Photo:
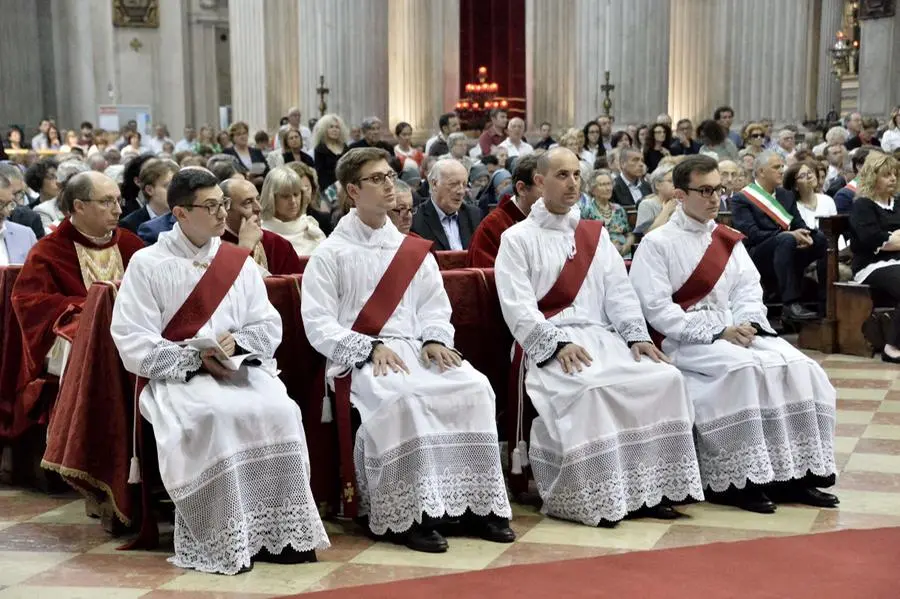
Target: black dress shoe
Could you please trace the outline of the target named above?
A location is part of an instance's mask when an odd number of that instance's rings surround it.
[[[895,358],[890,356],[882,350],[881,354],[881,358],[883,362],[895,364],[900,364],[900,357]]]
[[[299,551],[288,545],[278,554],[273,554],[264,548],[252,559],[262,562],[287,565],[291,564],[314,563],[318,562],[315,550]]]
[[[515,541],[516,537],[514,531],[510,528],[508,519],[499,517],[494,515],[490,515],[485,517],[475,517],[471,519],[471,529],[473,535],[484,540],[497,543],[511,543]]]
[[[805,308],[800,303],[792,303],[785,306],[783,311],[782,318],[787,320],[804,321],[815,320],[819,318],[818,314]]]
[[[597,526],[601,528],[612,529],[617,527],[620,521],[614,521],[603,519],[601,519]]]
[[[243,567],[234,574],[238,575],[242,574],[247,573],[253,570],[253,563],[251,562],[250,566],[245,566]]]
[[[413,550],[428,553],[443,553],[447,551],[449,546],[445,538],[435,530],[431,529],[425,529],[415,524],[411,529],[401,536],[404,545]]]
[[[629,519],[644,518],[653,518],[667,520],[673,520],[687,516],[679,512],[665,502],[651,507],[643,506],[637,510],[628,514],[625,518]]]
[[[709,503],[721,505],[727,505],[755,513],[766,514],[770,514],[776,512],[776,506],[761,489],[750,487],[749,484],[747,488],[740,490],[730,487],[724,492],[716,492],[709,490],[705,493],[706,498]]]
[[[770,492],[773,500],[780,503],[793,503],[822,508],[833,508],[838,506],[840,502],[837,496],[797,482],[792,483],[777,485]]]

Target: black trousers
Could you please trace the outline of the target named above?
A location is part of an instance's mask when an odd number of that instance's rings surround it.
[[[798,248],[796,239],[789,232],[783,232],[750,249],[749,253],[763,280],[777,280],[782,303],[786,305],[800,301],[802,292],[801,283],[805,269],[810,264],[818,260],[817,269],[821,300],[827,277],[827,263],[825,259],[827,248],[827,242],[821,231],[811,231],[813,245],[806,248]]]
[[[868,275],[862,282],[890,297],[897,305],[897,310],[900,310],[900,264],[879,268]],[[900,347],[900,311],[894,313],[894,315],[891,321],[891,328],[885,341],[889,344],[895,347]]]

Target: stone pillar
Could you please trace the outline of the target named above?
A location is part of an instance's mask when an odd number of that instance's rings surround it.
[[[534,128],[534,124],[545,120],[551,122],[554,128],[582,125],[575,122],[576,52],[576,42],[572,39],[581,37],[574,33],[577,21],[574,10],[576,0],[526,0],[526,92],[528,123]]]
[[[388,9],[389,119],[391,130],[400,121],[409,122],[415,130],[423,133],[436,129],[439,115],[453,108],[459,92],[459,0],[389,0]]]
[[[52,64],[42,64],[42,56],[37,47],[39,41],[38,12],[35,3],[31,0],[11,0],[3,3],[3,11],[0,20],[0,88],[3,98],[2,125],[17,124],[26,129],[26,138],[44,115],[42,79],[40,75],[43,69],[52,69]]]
[[[819,29],[817,93],[816,106],[817,116],[824,117],[833,110],[840,115],[841,108],[841,83],[831,72],[832,61],[829,51],[835,42],[837,32],[841,29],[843,22],[843,16],[844,0],[822,0]]]
[[[888,117],[893,106],[897,104],[900,97],[900,70],[897,59],[900,54],[900,10],[892,17],[861,21],[859,75],[859,111],[866,116],[873,116],[882,122]]]
[[[304,0],[265,0],[265,3],[256,3],[260,10],[264,8],[265,23],[264,52],[264,63],[259,65],[266,70],[267,122],[268,130],[276,130],[281,117],[286,115],[289,108],[300,104],[300,36],[316,34],[308,27],[302,27],[299,21],[299,3]]]
[[[218,122],[218,107],[224,103],[219,94],[219,78],[222,66],[218,62],[217,50],[219,31],[228,27],[227,8],[220,11],[218,3],[213,4],[200,0],[195,3],[189,18],[189,79],[191,83],[191,94],[187,114],[187,121],[198,128],[204,125],[216,126]]]
[[[698,35],[699,31],[715,32],[718,25],[718,12],[712,0],[700,2],[693,0],[671,0],[669,46],[669,86],[668,111],[675,121],[684,118],[692,119],[696,123],[712,115],[715,99],[720,93],[719,75],[723,65],[718,51],[716,34]]]
[[[388,0],[303,0],[299,5],[300,22],[302,26],[300,38],[300,106],[306,119],[318,115],[319,96],[316,91],[320,75],[324,75],[330,93],[327,98],[328,112],[340,114],[350,126],[357,125],[367,116],[377,116],[383,120],[389,119],[388,82]],[[414,35],[412,31],[405,31],[397,35]]]
[[[228,9],[230,32],[230,51],[232,82],[232,121],[244,121],[248,123],[251,133],[258,129],[265,129],[270,124],[267,112],[267,72],[265,60],[267,41],[265,27],[265,11],[262,4],[256,0],[229,0]]]
[[[158,86],[155,92],[155,102],[158,106],[155,121],[166,124],[171,138],[177,142],[182,137],[190,95],[193,90],[193,83],[186,77],[189,54],[184,42],[187,31],[186,9],[184,3],[162,3],[160,11],[160,24],[155,55],[157,61],[151,68],[158,71]]]

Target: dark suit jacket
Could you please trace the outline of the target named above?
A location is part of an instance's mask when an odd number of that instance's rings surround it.
[[[120,219],[119,225],[137,234],[140,225],[151,220],[148,209],[144,206],[137,210]]]
[[[624,207],[631,206],[637,206],[634,200],[630,190],[624,180],[620,176],[616,176],[613,189],[613,201]],[[647,182],[642,180],[639,185],[644,198],[651,194],[652,190],[650,186]]]
[[[365,138],[361,138],[361,139],[357,141],[350,144],[348,148],[349,149],[376,147],[383,149],[389,153],[393,155],[393,146],[387,142],[379,140],[373,145],[368,143]]]
[[[303,151],[300,151],[300,162],[310,167],[315,167],[314,159]],[[282,153],[283,158],[285,165],[295,161],[294,155],[291,151]]]
[[[140,225],[138,229],[138,235],[146,245],[156,244],[159,234],[173,229],[176,220],[173,214],[170,212],[166,214],[150,220]]]
[[[753,204],[744,194],[739,192],[735,194],[732,203],[732,226],[746,236],[745,246],[749,250],[784,231],[773,219]],[[808,229],[800,214],[794,193],[780,187],[775,190],[775,198],[793,218],[789,230]]]
[[[438,251],[451,249],[447,236],[440,222],[438,214],[432,201],[428,199],[421,205],[413,218],[411,231],[422,237],[435,243],[433,250]],[[470,241],[474,232],[481,220],[481,213],[477,208],[463,203],[460,207],[458,213],[458,225],[463,249],[468,249]]]
[[[28,227],[34,232],[37,239],[41,239],[44,235],[45,231],[39,214],[35,213],[32,209],[26,206],[17,206],[12,212],[8,219],[11,222]]]

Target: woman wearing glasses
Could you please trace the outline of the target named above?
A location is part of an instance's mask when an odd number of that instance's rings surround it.
[[[766,131],[764,126],[758,123],[749,123],[744,129],[742,135],[744,143],[744,150],[755,157],[764,151]]]

